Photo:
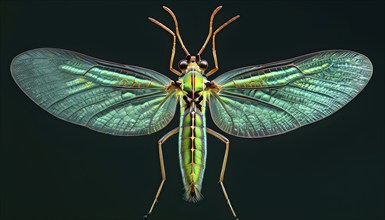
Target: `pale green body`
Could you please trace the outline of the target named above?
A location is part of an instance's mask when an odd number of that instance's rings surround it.
[[[191,66],[186,74],[178,80],[183,83],[181,87],[182,91],[180,101],[180,114],[179,153],[180,164],[185,191],[185,199],[189,201],[198,201],[201,197],[200,191],[202,187],[202,183],[206,164],[207,149],[206,126],[205,110],[206,106],[206,95],[204,82],[207,82],[206,78],[202,76],[201,72],[197,66]],[[200,99],[199,96],[203,96]]]
[[[173,119],[179,98],[181,112],[179,136],[179,154],[181,170],[186,193],[185,198],[189,201],[198,201],[201,197],[200,193],[206,164],[207,149],[206,140],[206,102],[215,125],[226,133],[243,138],[257,138],[278,135],[322,119],[334,113],[355,97],[367,84],[373,72],[373,67],[369,59],[363,55],[352,51],[335,50],[318,52],[287,60],[268,64],[245,67],[227,72],[209,82],[203,75],[203,71],[195,63],[190,65],[178,81],[180,87],[171,79],[155,71],[135,66],[112,63],[67,50],[48,48],[42,48],[23,52],[12,61],[11,68],[12,76],[23,91],[41,107],[57,117],[70,122],[85,126],[96,131],[115,135],[128,136],[147,135],[161,130]],[[135,148],[131,143],[128,147]]]

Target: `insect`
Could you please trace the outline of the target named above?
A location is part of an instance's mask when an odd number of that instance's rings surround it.
[[[213,31],[213,21],[215,16],[222,7],[218,6],[210,17],[209,33],[202,47],[198,53],[191,55],[183,43],[179,31],[177,18],[169,8],[163,7],[173,18],[175,25],[175,32],[153,18],[149,19],[172,35],[173,43],[169,67],[171,72],[178,76],[178,80],[173,80],[155,71],[136,66],[119,64],[94,58],[78,53],[61,49],[43,48],[27,51],[14,58],[11,65],[12,76],[23,91],[35,102],[44,109],[58,118],[108,134],[126,136],[148,135],[164,128],[173,119],[178,102],[180,109],[180,125],[163,136],[158,143],[162,180],[145,219],[152,213],[166,179],[162,149],[162,145],[173,135],[179,135],[179,160],[185,192],[184,197],[187,201],[196,202],[202,198],[201,191],[206,164],[207,146],[206,142],[208,133],[225,143],[225,152],[219,182],[224,195],[233,216],[238,218],[223,184],[230,143],[226,137],[207,127],[205,118],[208,107],[216,127],[231,135],[247,138],[258,138],[282,134],[324,118],[337,111],[351,100],[363,89],[370,79],[373,69],[370,60],[363,55],[353,51],[337,50],[322,51],[282,61],[261,65],[257,65],[236,69],[223,74],[210,81],[210,78],[219,68],[216,51],[216,36],[221,30],[239,17],[235,16]],[[208,62],[200,56],[211,39],[214,68],[208,71]],[[173,68],[177,39],[187,56],[178,63],[179,71]]]

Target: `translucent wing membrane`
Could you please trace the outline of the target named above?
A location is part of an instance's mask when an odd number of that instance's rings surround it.
[[[246,67],[228,72],[218,77],[214,80],[221,88],[219,93],[211,89],[210,110],[214,121],[219,128],[228,133],[236,136],[254,138],[280,134],[319,120],[328,116],[337,111],[355,97],[367,84],[372,74],[373,68],[369,59],[363,55],[350,51],[337,51],[323,51],[279,62],[263,65]]]
[[[11,70],[13,77],[22,90],[41,107],[57,117],[70,122],[85,126],[100,132],[116,135],[143,135],[155,132],[166,126],[171,120],[175,112],[177,101],[175,91],[166,91],[166,87],[170,84],[171,80],[157,72],[139,67],[118,64],[97,59],[74,52],[58,49],[49,49],[44,48],[27,51],[19,55],[12,61]]]

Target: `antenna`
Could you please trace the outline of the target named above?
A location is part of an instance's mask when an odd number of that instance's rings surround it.
[[[176,30],[176,34],[182,47],[186,54],[186,55],[190,55],[190,54],[187,49],[183,43],[183,42],[179,33],[178,22],[176,17],[172,11],[172,10],[165,6],[163,6],[164,10],[166,10],[172,17],[174,21]]]
[[[210,22],[209,31],[208,35],[204,44],[200,50],[197,55],[200,55],[204,50],[208,43],[210,39],[212,34],[212,30],[213,20],[215,16],[219,11],[222,7],[223,6],[218,6],[213,12],[210,18]]]

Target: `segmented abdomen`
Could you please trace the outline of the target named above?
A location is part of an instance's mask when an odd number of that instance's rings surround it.
[[[186,190],[185,197],[186,200],[195,202],[201,199],[200,191],[202,187],[203,176],[205,167],[206,157],[206,133],[205,116],[197,108],[195,112],[188,109],[181,114],[181,123],[179,137],[179,154],[181,170],[185,189]]]

